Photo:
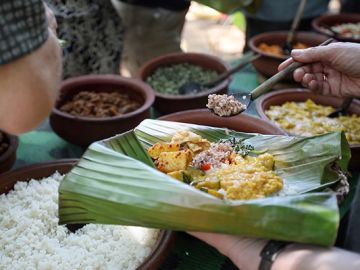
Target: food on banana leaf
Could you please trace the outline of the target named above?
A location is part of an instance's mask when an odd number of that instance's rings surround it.
[[[234,137],[230,139],[217,141],[212,143],[198,135],[188,130],[181,130],[174,135],[170,143],[157,143],[148,149],[148,153],[152,158],[157,168],[161,171],[183,182],[203,191],[222,199],[238,200],[241,199],[245,200],[265,197],[273,194],[279,191],[283,188],[283,180],[278,176],[274,170],[274,158],[270,153],[265,153],[258,155],[249,155],[253,149],[253,146],[244,144],[241,140]]]
[[[360,116],[355,114],[351,115],[346,115],[334,118],[332,118],[326,116],[335,110],[333,107],[320,105],[309,99],[305,102],[286,102],[280,106],[271,106],[270,109],[265,112],[269,119],[293,135],[297,135],[308,136],[322,134],[337,131],[344,131],[346,137],[350,144],[356,144],[360,143]]]

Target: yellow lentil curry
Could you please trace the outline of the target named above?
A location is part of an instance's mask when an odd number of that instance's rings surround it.
[[[233,138],[211,143],[207,140],[196,134],[190,131],[183,130],[176,133],[172,138],[171,143],[156,143],[147,150],[159,170],[175,178],[196,188],[222,199],[236,200],[241,199],[245,200],[265,197],[280,191],[283,187],[283,180],[278,176],[274,170],[274,157],[268,153],[257,155],[252,155],[253,146],[244,144],[241,139]]]
[[[309,99],[305,102],[287,102],[279,106],[272,106],[265,113],[269,119],[293,135],[297,135],[308,136],[322,134],[337,131],[344,131],[347,139],[350,144],[356,144],[360,143],[360,116],[356,115],[348,115],[332,118],[327,117],[327,115],[335,110],[335,108],[330,106],[324,106],[315,103]]]

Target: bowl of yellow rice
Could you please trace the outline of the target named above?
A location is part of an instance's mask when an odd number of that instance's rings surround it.
[[[350,168],[360,168],[360,102],[355,99],[352,103],[347,114],[332,119],[326,116],[342,104],[343,99],[338,97],[318,95],[306,89],[286,89],[266,94],[259,99],[256,105],[257,111],[262,119],[276,125],[290,135],[311,136],[340,130],[344,132],[351,148],[351,155]]]

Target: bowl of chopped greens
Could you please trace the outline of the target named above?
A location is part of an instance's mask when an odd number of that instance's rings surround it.
[[[227,93],[229,83],[231,79],[227,79],[210,89],[204,88],[199,93],[183,94],[179,94],[179,88],[184,84],[190,82],[205,83],[214,80],[222,73],[228,71],[228,66],[220,59],[211,55],[196,53],[172,53],[157,57],[143,64],[138,71],[138,78],[152,87],[155,91],[156,97],[154,106],[160,113],[165,114],[186,110],[201,108],[205,108],[207,101],[208,94],[223,94]]]

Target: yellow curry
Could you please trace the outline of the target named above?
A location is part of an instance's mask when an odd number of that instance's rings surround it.
[[[265,112],[269,119],[293,135],[297,135],[308,136],[322,134],[337,131],[344,131],[347,139],[351,145],[360,143],[360,116],[356,115],[349,115],[332,118],[327,117],[328,114],[335,110],[333,107],[320,105],[313,102],[313,101],[309,99],[305,102],[287,102],[279,106],[271,106],[270,109]]]
[[[254,150],[252,146],[244,144],[235,138],[212,143],[191,131],[183,130],[175,134],[170,143],[156,143],[147,150],[159,170],[185,183],[219,198],[235,200],[240,199],[252,199],[265,197],[280,191],[283,187],[283,180],[278,176],[274,170],[274,158],[270,153],[265,153],[258,155],[250,155],[251,150]]]

